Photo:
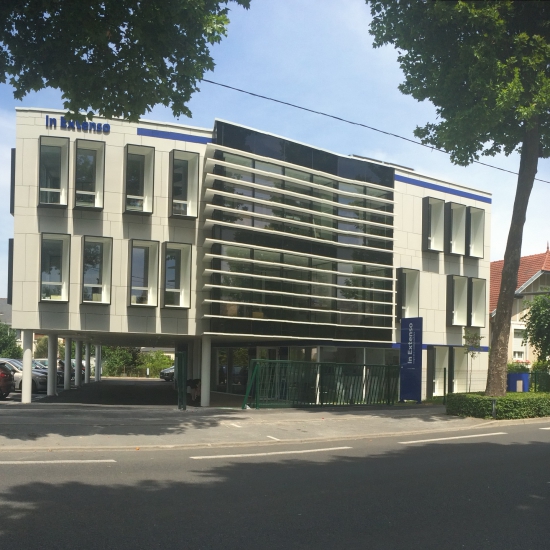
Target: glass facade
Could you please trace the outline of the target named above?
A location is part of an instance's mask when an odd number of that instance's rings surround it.
[[[305,146],[218,122],[210,171],[212,184],[212,249],[210,313],[212,332],[315,338],[390,341],[393,324],[393,172],[390,168],[326,153]],[[257,154],[274,160],[258,159]]]
[[[78,148],[76,154],[75,184],[76,196],[75,206],[82,206],[91,207],[95,206],[96,198],[96,182],[97,160],[97,150]]]
[[[40,162],[39,185],[39,200],[41,204],[61,204],[61,180],[62,148],[59,146],[54,146],[41,144],[40,149]]]
[[[126,210],[142,211],[144,206],[145,182],[145,156],[138,154],[128,153],[127,157],[126,176]]]

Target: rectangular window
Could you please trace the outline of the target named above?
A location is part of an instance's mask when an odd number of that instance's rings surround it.
[[[56,234],[42,234],[41,247],[41,258],[40,262],[41,268],[41,301],[68,301],[69,263],[70,235]]]
[[[185,217],[197,217],[198,213],[198,194],[199,166],[200,154],[175,150],[170,153],[170,216]]]
[[[443,200],[437,199],[430,197],[423,197],[423,214],[422,218],[423,228],[423,251],[444,252],[444,232],[445,204]]]
[[[445,206],[445,250],[446,254],[461,255],[466,255],[466,206],[458,203],[446,203]]]
[[[130,293],[129,304],[132,306],[157,306],[158,266],[158,243],[153,241],[144,241],[132,240],[130,243]]]
[[[521,343],[523,340],[524,334],[524,330],[522,329],[514,329],[513,334],[513,336],[515,340],[519,340]]]
[[[76,143],[75,166],[75,207],[80,208],[103,208],[104,175],[105,157],[105,143],[97,141],[77,139]]]
[[[513,354],[513,358],[516,359],[523,360],[524,358],[524,352],[522,351],[514,351]]]
[[[486,321],[486,283],[485,279],[471,278],[469,280],[469,326],[476,327],[485,327]]]
[[[481,209],[472,207],[468,207],[467,210],[466,226],[467,236],[467,248],[468,256],[476,258],[484,258],[484,239],[485,217],[485,211]]]
[[[419,317],[419,286],[420,272],[416,270],[401,268],[397,268],[397,277],[396,316],[397,320],[404,318]]]
[[[83,276],[82,299],[82,303],[110,304],[111,277],[112,238],[92,237],[85,236],[83,242]]]
[[[447,326],[468,326],[468,308],[469,304],[468,297],[468,278],[463,276],[447,275]]]
[[[163,307],[169,307],[190,308],[190,303],[191,260],[191,245],[179,243],[164,243],[163,303]]]
[[[126,212],[146,213],[150,214],[153,210],[154,165],[154,148],[150,147],[133,145],[126,145],[125,183],[126,203],[125,201]]]
[[[39,178],[39,205],[44,205],[67,206],[69,148],[69,139],[43,136],[40,139]]]

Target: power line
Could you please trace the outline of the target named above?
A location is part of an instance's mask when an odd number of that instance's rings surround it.
[[[228,85],[216,82],[206,79],[202,79],[202,81],[255,97],[263,99],[315,114],[319,115],[349,124],[361,127],[409,142],[417,145],[449,155],[446,151],[400,135],[373,127],[359,122],[353,121],[334,115],[301,106],[295,104],[259,94]],[[503,168],[479,161],[474,160],[473,163],[515,175],[517,176],[518,173]],[[550,181],[537,178],[534,180],[546,183],[550,183]]]

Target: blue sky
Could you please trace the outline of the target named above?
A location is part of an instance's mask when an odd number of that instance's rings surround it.
[[[412,138],[414,127],[435,120],[435,110],[429,102],[420,103],[400,93],[397,88],[402,79],[394,48],[372,49],[372,37],[368,34],[369,10],[362,0],[252,0],[250,11],[231,4],[229,36],[212,49],[217,68],[205,78],[329,113]],[[452,165],[447,155],[377,133],[208,84],[203,82],[189,104],[193,119],[182,118],[182,123],[211,128],[215,118],[222,118],[344,154],[356,154],[400,164],[437,178],[493,192],[491,260],[503,258],[515,191],[516,176],[477,165],[464,168]],[[13,235],[13,225],[9,210],[9,154],[15,143],[15,106],[62,108],[60,92],[48,89],[28,96],[22,101],[15,101],[9,85],[0,85],[0,191],[4,199],[0,204],[0,296],[5,296],[7,283],[7,239]],[[523,255],[543,252],[550,235],[547,225],[550,184],[535,182],[524,233]],[[514,171],[519,168],[519,155],[481,159],[487,162]],[[153,120],[174,121],[169,109],[157,107],[144,117]],[[550,181],[550,160],[540,159],[538,177]]]

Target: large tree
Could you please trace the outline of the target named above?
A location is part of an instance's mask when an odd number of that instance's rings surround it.
[[[496,396],[505,394],[507,353],[513,301],[521,253],[522,237],[528,203],[537,170],[539,157],[547,157],[550,151],[550,5],[544,2],[484,1],[475,2],[455,1],[368,1],[373,17],[370,29],[376,47],[391,43],[399,50],[398,60],[406,78],[399,90],[421,101],[428,99],[436,106],[438,122],[416,128],[415,133],[423,142],[445,150],[455,164],[467,165],[483,155],[510,154],[517,150],[521,155],[512,220],[505,253],[501,287],[493,327],[486,394]]]
[[[16,331],[11,328],[7,323],[0,322],[0,357],[18,359],[22,358],[22,348],[17,342],[17,336]]]
[[[60,89],[64,102],[64,108],[73,115],[83,111],[90,117],[95,113],[109,118],[122,117],[134,121],[157,104],[170,106],[175,116],[191,114],[186,105],[205,72],[214,68],[209,46],[220,41],[229,22],[227,4],[231,1],[248,8],[250,0],[1,0],[0,5],[0,82],[8,82],[14,87],[14,96],[19,100],[30,92],[49,87]]]
[[[547,361],[550,357],[550,292],[536,296],[531,300],[525,302],[528,308],[522,319],[525,323],[524,340],[530,344],[535,352],[539,361]]]

